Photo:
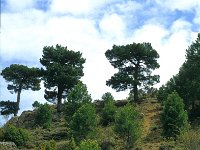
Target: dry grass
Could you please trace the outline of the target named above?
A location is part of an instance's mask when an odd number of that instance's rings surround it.
[[[142,139],[143,143],[142,142],[141,148],[144,150],[148,149],[153,150],[159,150],[159,148],[161,145],[163,141],[161,134],[162,132],[160,120],[161,106],[157,101],[152,99],[149,99],[143,102],[139,105],[139,109],[140,109],[144,116],[144,122]]]
[[[182,143],[183,148],[186,150],[199,150],[200,148],[200,131],[198,130],[191,130],[180,137],[182,138],[180,139]]]

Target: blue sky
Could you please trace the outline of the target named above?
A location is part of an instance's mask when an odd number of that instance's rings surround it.
[[[184,61],[185,57],[185,51],[191,42],[195,40],[200,29],[200,0],[164,0],[128,0],[45,0],[1,0],[1,36],[0,59],[0,68],[2,69],[10,65],[15,63],[27,65],[31,67],[40,67],[39,60],[42,55],[42,51],[43,47],[58,44],[65,46],[72,50],[81,51],[86,59],[84,71],[85,75],[81,80],[87,85],[89,93],[91,93],[93,99],[100,99],[103,93],[108,91],[112,93],[117,100],[128,97],[128,91],[124,92],[116,92],[105,85],[106,80],[108,79],[116,72],[109,63],[104,54],[106,50],[111,48],[113,44],[120,45],[125,44],[129,44],[133,42],[150,42],[155,50],[157,50],[160,56],[159,61],[161,68],[154,72],[160,75],[160,79],[161,83],[155,86],[158,87],[164,83],[171,77],[178,72],[179,68]],[[31,104],[36,100],[44,102],[43,94],[44,88],[37,92],[27,91],[22,91],[21,102],[21,111],[31,109]],[[15,100],[17,95],[9,93],[6,88],[7,84],[0,76],[0,100]]]

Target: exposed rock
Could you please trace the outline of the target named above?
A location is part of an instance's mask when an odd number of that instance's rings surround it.
[[[33,128],[34,124],[35,115],[35,111],[25,111],[18,117],[19,116],[11,118],[8,122],[9,123],[16,125],[17,127],[29,129]]]
[[[117,100],[115,103],[115,104],[117,107],[121,107],[125,106],[128,102],[128,100]]]
[[[4,150],[17,150],[17,147],[14,142],[0,142],[0,149],[2,150],[6,149]]]

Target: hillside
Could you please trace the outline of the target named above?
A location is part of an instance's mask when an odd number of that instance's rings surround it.
[[[144,115],[144,127],[142,139],[143,139],[142,149],[146,150],[144,149],[158,150],[161,145],[162,141],[163,143],[161,135],[162,129],[160,121],[160,114],[162,110],[160,103],[159,103],[154,99],[148,99],[150,100],[143,101],[139,106],[139,107],[141,111]]]
[[[68,132],[69,130],[66,126],[66,122],[64,118],[63,114],[58,115],[56,112],[54,112],[52,125],[50,129],[44,129],[40,127],[34,125],[35,111],[25,111],[18,117],[13,118],[8,122],[13,124],[18,127],[27,129],[29,133],[31,133],[32,137],[26,149],[34,150],[40,143],[46,141],[55,140],[58,150],[64,150],[66,146],[69,142],[69,136]],[[162,106],[157,100],[153,99],[144,100],[139,104],[137,106],[141,113],[143,118],[143,130],[141,142],[137,145],[140,150],[164,150],[170,147],[174,147],[174,143],[170,145],[170,141],[164,141],[161,135],[162,129],[160,121],[160,117],[162,110]],[[111,145],[110,150],[118,149],[123,142],[123,140],[119,139],[113,131],[113,125],[104,127],[99,125],[96,131],[96,136],[91,136],[100,143],[106,143]],[[100,101],[95,102],[97,113],[101,112],[102,105]],[[119,107],[125,105],[128,101],[117,101],[116,105]],[[111,144],[115,143],[115,145]]]

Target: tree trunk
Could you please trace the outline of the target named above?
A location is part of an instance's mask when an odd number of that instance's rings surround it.
[[[133,86],[134,90],[133,88],[134,96],[134,101],[137,102],[139,101],[138,92],[138,71],[139,67],[137,66],[136,65],[134,72],[134,82]]]
[[[60,113],[61,113],[62,107],[62,95],[63,91],[60,86],[58,86],[58,90],[57,101],[57,112]]]
[[[138,92],[137,84],[134,84],[134,101],[137,102],[139,101]]]
[[[19,89],[17,93],[17,97],[16,108],[14,114],[14,116],[17,116],[19,110],[19,106],[20,100],[21,89]]]

